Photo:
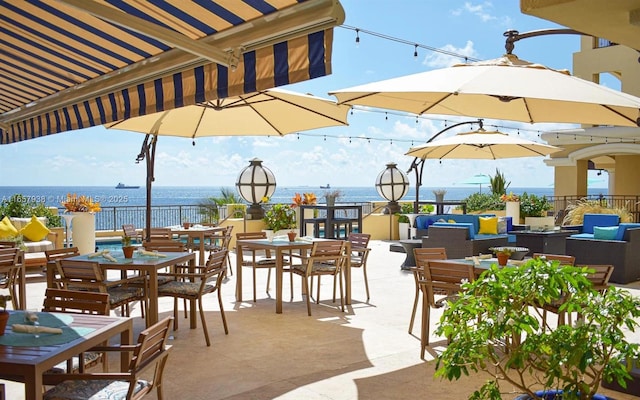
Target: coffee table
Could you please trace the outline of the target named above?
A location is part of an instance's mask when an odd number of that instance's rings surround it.
[[[576,231],[568,230],[540,231],[520,230],[517,231],[508,232],[516,236],[516,246],[521,247],[526,247],[530,250],[528,254],[530,256],[534,253],[561,254],[565,254],[566,248],[565,244],[566,240],[566,237],[576,233]]]

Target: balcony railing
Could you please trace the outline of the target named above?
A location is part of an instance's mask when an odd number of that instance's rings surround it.
[[[215,207],[211,206],[203,207],[199,205],[163,205],[163,206],[151,206],[151,226],[157,227],[178,225],[185,221],[196,223],[212,223],[215,219]],[[96,230],[103,231],[114,231],[121,230],[123,224],[132,224],[137,227],[145,227],[146,206],[107,206],[102,208],[101,212],[96,213]],[[361,205],[363,210],[363,215],[367,215],[372,212],[372,204],[367,202],[362,203],[347,203]],[[217,207],[218,220],[223,220],[227,218],[227,207]],[[270,204],[265,204],[265,208],[269,208]],[[65,210],[59,209],[60,214]]]

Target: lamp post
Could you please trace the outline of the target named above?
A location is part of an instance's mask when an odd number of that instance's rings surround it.
[[[401,208],[397,202],[408,192],[409,183],[407,175],[404,172],[397,169],[397,164],[391,162],[386,165],[386,169],[381,172],[377,177],[375,186],[379,194],[384,198],[389,201],[386,208],[388,213],[391,214],[401,211]]]
[[[262,159],[254,158],[250,161],[250,165],[241,171],[236,182],[237,191],[242,198],[251,204],[247,211],[247,219],[262,219],[264,216],[264,210],[260,204],[263,198],[270,198],[274,193],[276,186],[275,177],[271,170],[262,165]]]

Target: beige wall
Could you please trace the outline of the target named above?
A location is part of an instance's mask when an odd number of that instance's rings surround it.
[[[557,196],[574,196],[572,195],[585,196],[587,193],[587,160],[578,160],[575,166],[556,166],[554,172],[554,195]]]
[[[621,195],[635,195],[640,193],[640,179],[638,179],[638,174],[640,171],[640,156],[636,155],[619,155],[615,157],[616,162],[615,177],[615,182],[616,194]]]

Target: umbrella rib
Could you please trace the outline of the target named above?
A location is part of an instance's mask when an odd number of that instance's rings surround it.
[[[436,106],[440,103],[444,101],[449,97],[458,93],[456,92],[452,92],[454,93],[447,93],[445,96],[438,100],[428,107],[417,113],[419,115],[423,114],[427,112],[431,109]]]
[[[629,121],[635,123],[639,128],[640,126],[640,117],[635,121],[614,109],[609,106],[605,105],[600,105],[603,107],[614,113],[623,118]],[[639,110],[639,115],[640,113],[640,108]]]
[[[196,139],[195,138],[199,130],[200,125],[203,119],[207,108],[205,107],[201,107],[201,112],[197,122],[195,126],[193,136],[192,134],[192,139]],[[195,146],[195,141],[194,144]]]

